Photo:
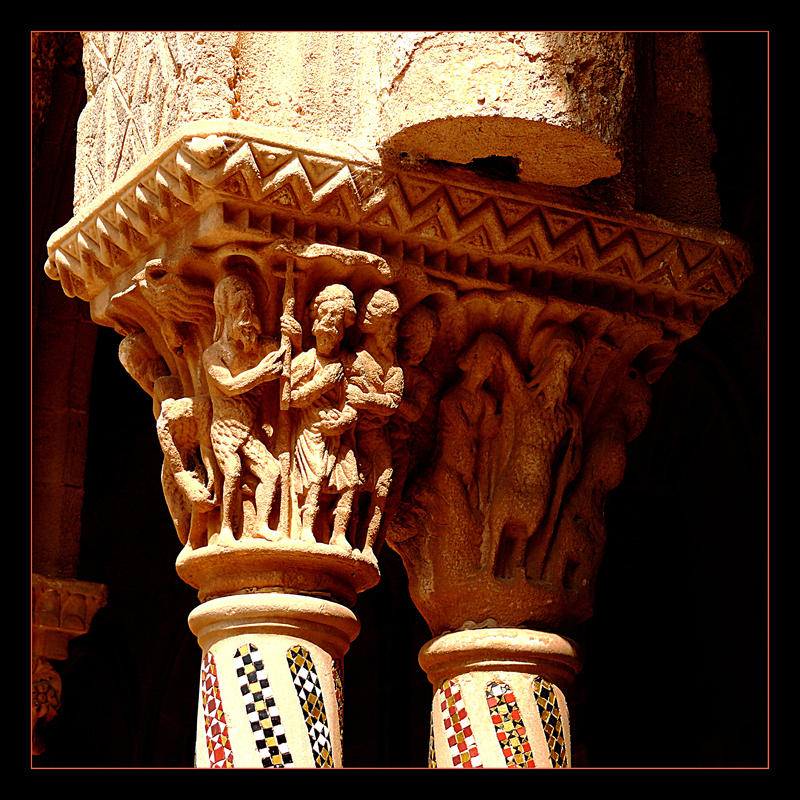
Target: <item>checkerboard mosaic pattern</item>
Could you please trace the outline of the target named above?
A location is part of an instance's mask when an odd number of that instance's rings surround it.
[[[337,704],[339,726],[340,740],[343,740],[343,692],[342,669],[342,662],[338,659],[333,659],[332,663],[334,686]]]
[[[561,715],[557,697],[552,684],[543,678],[538,676],[533,681],[533,688],[542,724],[547,741],[552,767],[567,767],[567,749],[564,737]]]
[[[439,691],[439,699],[447,741],[454,766],[464,768],[482,768],[482,763],[474,737],[469,719],[461,693],[459,684],[453,680],[446,680]]]
[[[320,682],[310,654],[304,647],[298,645],[287,651],[287,659],[297,694],[303,711],[316,767],[334,768],[331,740]]]
[[[268,767],[283,767],[292,766],[293,761],[276,702],[258,648],[251,644],[247,644],[238,648],[234,657],[236,671],[246,711],[263,766]]]
[[[429,750],[428,757],[428,768],[437,768],[435,748],[434,729],[433,711],[430,718]]]
[[[221,700],[215,661],[211,652],[207,652],[202,662],[201,675],[201,698],[208,755],[211,768],[234,768],[233,753],[230,744],[226,722]]]
[[[493,681],[487,685],[486,696],[492,722],[508,768],[535,768],[533,753],[522,718],[515,695],[508,684]]]

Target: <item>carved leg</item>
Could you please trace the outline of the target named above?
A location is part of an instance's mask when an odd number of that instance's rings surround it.
[[[274,532],[269,529],[268,521],[276,493],[278,481],[280,476],[280,466],[260,440],[252,439],[247,444],[246,454],[248,459],[248,466],[256,476],[259,482],[255,492],[256,518],[254,535],[267,539],[272,539]]]
[[[220,536],[220,540],[233,541],[234,537],[232,522],[232,511],[235,503],[239,499],[242,470],[241,460],[236,452],[227,455],[222,466],[223,474],[222,513]]]
[[[319,508],[319,498],[321,490],[321,484],[317,483],[310,486],[306,494],[305,501],[301,509],[301,526],[300,539],[309,542],[316,542],[313,532],[313,529]]]
[[[347,529],[352,511],[353,502],[356,491],[355,489],[348,489],[342,494],[337,503],[334,513],[334,524],[330,544],[334,546],[341,547],[349,551],[353,546],[348,542],[346,537]]]
[[[372,495],[372,513],[368,524],[365,545],[363,551],[366,554],[372,553],[379,540],[380,530],[384,512],[391,487],[393,470],[387,467],[382,473],[377,483],[375,490]]]

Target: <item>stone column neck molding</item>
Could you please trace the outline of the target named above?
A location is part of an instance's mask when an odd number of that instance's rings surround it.
[[[188,619],[190,628],[197,637],[201,648],[207,650],[224,636],[236,635],[245,637],[254,632],[292,637],[300,635],[328,651],[336,658],[342,659],[359,632],[361,625],[353,612],[340,604],[323,599],[284,593],[272,592],[217,598],[203,603],[191,612]],[[230,613],[235,607],[235,617]]]
[[[489,671],[501,669],[540,675],[560,685],[570,686],[580,670],[581,659],[577,644],[571,640],[557,634],[520,628],[488,628],[456,631],[436,637],[421,648],[419,655],[420,664],[434,686],[440,685],[445,679],[459,672]]]

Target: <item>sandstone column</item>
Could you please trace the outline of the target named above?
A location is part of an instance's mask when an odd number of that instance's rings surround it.
[[[605,537],[602,509],[606,495],[623,477],[626,445],[645,425],[650,390],[681,344],[737,289],[750,270],[744,245],[723,232],[676,225],[525,180],[572,187],[618,171],[630,77],[626,37],[576,37],[568,48],[553,34],[291,34],[294,51],[281,46],[274,34],[197,32],[190,34],[86,34],[90,104],[81,124],[87,143],[75,188],[80,207],[73,221],[50,237],[46,270],[71,295],[89,302],[93,319],[121,333],[121,363],[152,398],[156,432],[164,454],[161,485],[183,549],[175,567],[202,602],[189,619],[203,652],[198,711],[197,766],[338,766],[342,764],[340,661],[359,629],[351,606],[379,577],[377,555],[384,540],[403,557],[412,597],[434,636],[419,657],[434,687],[432,745],[434,766],[567,766],[570,758],[566,694],[581,662],[574,643],[560,633],[588,618]],[[435,97],[440,64],[450,62],[460,101],[437,106],[414,99]],[[593,67],[618,104],[582,106]],[[493,155],[520,167],[500,180],[482,169]],[[540,87],[541,106],[516,100],[527,78]],[[124,131],[107,123],[114,102],[128,108]],[[327,102],[347,90],[351,105]],[[307,72],[317,83],[311,93],[301,79]]]

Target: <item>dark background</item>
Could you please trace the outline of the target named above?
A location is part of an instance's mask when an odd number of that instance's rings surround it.
[[[677,358],[656,386],[651,417],[645,432],[631,445],[625,482],[608,497],[608,545],[598,581],[595,616],[576,634],[585,651],[585,666],[570,696],[574,765],[596,767],[734,767],[767,765],[768,674],[767,669],[767,35],[728,33],[704,35],[713,82],[713,122],[719,148],[712,165],[717,177],[724,229],[749,242],[756,271],[733,300],[710,316],[699,335],[681,346]],[[71,641],[69,660],[55,663],[64,681],[61,711],[48,728],[46,754],[33,758],[34,767],[189,767],[193,761],[200,650],[185,621],[197,597],[175,574],[174,563],[180,547],[162,498],[159,451],[149,399],[125,372],[117,359],[118,334],[99,327],[91,393],[82,534],[77,578],[107,584],[109,603],[96,614],[89,634]],[[425,767],[427,758],[431,688],[416,659],[419,648],[429,637],[428,628],[409,600],[404,570],[396,554],[383,548],[380,585],[360,596],[356,609],[363,629],[344,661],[346,767]],[[80,60],[63,59],[53,67],[57,85],[43,137],[34,143],[33,255],[35,309],[47,235],[70,220],[76,120],[85,101]]]

